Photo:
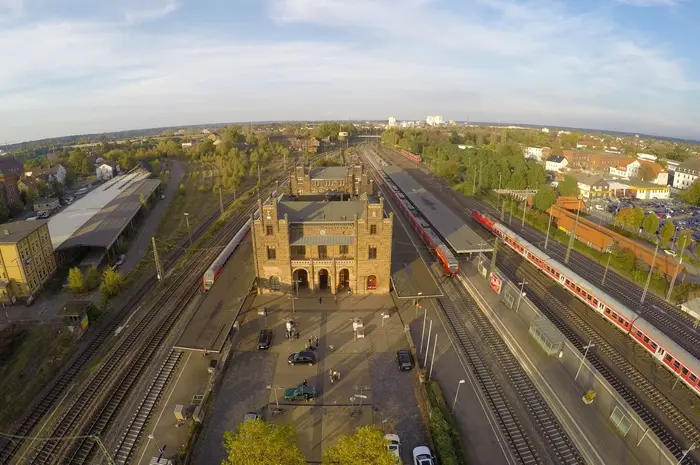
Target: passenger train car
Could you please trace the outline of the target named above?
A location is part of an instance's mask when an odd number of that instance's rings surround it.
[[[203,289],[205,292],[210,289],[223,270],[225,265],[238,247],[246,237],[250,231],[252,220],[248,219],[241,229],[236,233],[231,241],[226,245],[222,251],[216,258],[205,272],[203,276]]]
[[[406,158],[416,163],[421,163],[422,159],[421,156],[412,153],[405,150],[400,150],[400,153]]]
[[[385,185],[391,190],[391,194],[399,208],[426,245],[433,253],[441,265],[445,274],[449,276],[459,273],[459,263],[452,252],[434,231],[427,221],[421,216],[420,212],[386,174],[382,168],[386,164],[380,159],[375,160],[370,157],[370,161],[376,169]]]
[[[641,346],[698,395],[700,395],[700,362],[660,330],[637,313],[575,273],[564,265],[553,259],[543,252],[488,215],[473,209],[472,218],[502,240],[511,248],[530,262],[601,316]]]

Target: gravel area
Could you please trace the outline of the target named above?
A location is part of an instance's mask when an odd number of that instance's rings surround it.
[[[428,435],[421,419],[414,388],[415,372],[400,372],[397,367],[395,351],[388,352],[372,353],[369,358],[369,367],[371,382],[373,407],[375,408],[375,418],[380,422],[387,419],[384,428],[386,432],[394,432],[399,435],[402,445],[402,458],[405,463],[412,463],[411,453],[414,447],[428,444]]]
[[[211,415],[205,422],[205,428],[198,442],[196,456],[193,462],[198,465],[219,464],[225,458],[222,444],[224,431],[234,430],[246,413],[254,411],[260,413],[267,404],[269,394],[266,386],[272,384],[279,354],[266,351],[244,351],[234,353],[228,362],[228,366],[222,382],[217,394],[217,398]]]

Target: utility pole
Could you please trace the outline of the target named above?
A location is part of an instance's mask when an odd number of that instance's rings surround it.
[[[610,263],[611,259],[611,258],[613,254],[612,250],[608,252],[610,254],[609,255],[604,272],[601,283],[602,286],[605,282],[605,281]]]
[[[256,189],[257,193],[257,198],[259,202],[260,200],[260,187],[261,183],[260,166],[258,162],[257,166],[258,174],[258,180]]]
[[[496,258],[498,246],[498,238],[496,237],[494,241],[494,246],[493,250],[492,255],[490,270],[492,272],[494,272],[496,268]]]
[[[158,280],[161,281],[165,278],[159,257],[158,252],[156,245],[156,240],[154,236],[152,238],[152,244],[154,255],[154,259],[156,267],[157,275]]]
[[[686,246],[688,242],[686,238],[682,236],[679,236],[682,241],[683,241],[680,253],[680,258],[677,264],[672,278],[670,284],[668,292],[666,296],[666,301],[670,301],[672,293],[675,283],[678,274],[683,260],[683,254]]]
[[[568,265],[572,247],[573,247],[576,236],[576,232],[580,214],[580,198],[577,205],[577,213],[573,230],[571,235],[569,241],[567,249],[565,256],[564,263]]]
[[[544,245],[544,249],[546,250],[548,245],[548,241],[551,227],[552,220],[552,216],[554,205],[550,206],[549,218],[547,230],[546,237]]]
[[[509,199],[510,205],[510,211],[509,226],[512,226],[513,213],[514,203],[512,198]]]
[[[501,221],[504,221],[505,219],[505,197],[503,197],[501,208]]]
[[[525,217],[526,217],[527,199],[527,195],[524,200],[523,211],[523,215],[521,225],[521,227],[524,227]]]
[[[641,305],[644,301],[650,284],[651,278],[654,268],[655,262],[661,241],[657,239],[656,247],[655,250],[650,268],[645,285],[641,298],[640,303]]]
[[[224,211],[224,207],[222,193],[222,186],[219,186],[219,197],[220,209],[220,213],[223,217]]]

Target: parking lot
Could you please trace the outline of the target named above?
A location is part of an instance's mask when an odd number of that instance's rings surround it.
[[[240,327],[229,364],[213,410],[205,426],[204,435],[197,449],[197,463],[219,463],[225,457],[221,444],[224,431],[235,429],[246,413],[257,412],[266,421],[281,424],[291,424],[296,427],[299,446],[309,462],[319,462],[323,450],[334,443],[339,435],[350,433],[357,427],[373,423],[388,433],[398,433],[402,443],[402,459],[410,464],[412,447],[427,444],[427,434],[422,423],[415,393],[418,381],[415,372],[399,372],[395,352],[408,346],[402,322],[394,307],[390,296],[342,297],[337,303],[329,296],[320,304],[317,297],[296,299],[296,314],[292,313],[287,297],[258,296],[250,309],[239,318]],[[317,398],[308,402],[284,400],[284,389],[300,385],[305,380],[320,393]],[[314,351],[319,361],[314,365],[290,365],[287,360],[291,353],[304,350],[314,337],[318,337],[318,348]],[[269,350],[257,350],[258,334],[263,327],[273,331],[272,344]],[[291,319],[295,321],[300,334],[298,339],[286,339],[285,322]],[[353,319],[362,320],[364,337],[354,337]],[[340,373],[339,381],[330,383],[329,369]],[[268,308],[266,316],[258,314],[264,308]],[[282,413],[274,414],[278,403]]]

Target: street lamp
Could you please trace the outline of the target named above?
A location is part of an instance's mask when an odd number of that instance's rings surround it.
[[[281,387],[274,385],[268,385],[265,387],[269,390],[273,390],[274,391],[276,407],[279,409],[278,395],[277,392],[278,389],[282,389]]]
[[[462,379],[460,380],[459,380],[456,392],[454,398],[452,406],[452,410],[454,413],[454,410],[458,396],[459,390],[461,386],[461,385],[465,383],[465,381],[466,380]]]
[[[654,252],[650,268],[645,285],[643,292],[641,297],[640,304],[643,304],[648,291],[656,259],[661,241],[657,238],[655,251]]]
[[[186,212],[184,214],[186,221],[187,228],[189,240],[189,244],[191,247],[192,243],[192,240],[190,227],[189,218],[189,214],[190,213]]]
[[[584,347],[585,351],[583,357],[581,360],[579,367],[575,376],[576,381],[578,377],[582,368],[585,359],[586,359],[588,352],[590,348],[595,347],[595,344],[591,342]]]
[[[516,313],[518,313],[520,304],[522,299],[522,298],[526,296],[526,294],[524,291],[524,285],[529,283],[525,281],[524,281],[520,283],[519,282],[520,288],[520,292],[517,305],[516,308]]]

